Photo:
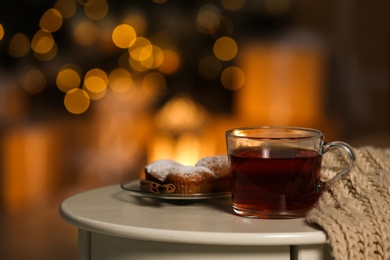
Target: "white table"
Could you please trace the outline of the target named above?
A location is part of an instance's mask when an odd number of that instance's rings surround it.
[[[215,199],[186,204],[169,203],[161,200],[134,196],[127,191],[122,190],[119,185],[114,185],[91,190],[75,195],[67,199],[61,204],[60,213],[63,219],[79,229],[78,246],[80,260],[89,259],[108,259],[112,260],[127,259],[137,260],[142,259],[176,260],[189,259],[267,259],[271,260],[276,259],[324,259],[324,250],[327,238],[324,232],[317,228],[307,225],[303,219],[281,220],[266,220],[245,218],[235,215],[231,208],[231,202],[230,198]]]

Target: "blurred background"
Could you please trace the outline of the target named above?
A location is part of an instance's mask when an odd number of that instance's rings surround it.
[[[144,165],[156,159],[168,158],[191,165],[203,156],[225,154],[224,132],[229,128],[252,125],[291,125],[318,128],[325,132],[327,140],[344,140],[356,147],[366,145],[390,147],[390,15],[390,2],[386,0],[361,1],[353,0],[314,1],[306,0],[214,0],[204,1],[154,0],[29,0],[7,1],[0,7],[0,192],[0,259],[75,259],[77,255],[77,230],[59,218],[58,207],[64,199],[79,192],[106,185],[114,185],[142,177]]]

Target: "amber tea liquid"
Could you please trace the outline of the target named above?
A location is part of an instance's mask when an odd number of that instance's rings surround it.
[[[319,196],[317,189],[317,185],[320,180],[320,172],[322,157],[317,151],[295,148],[284,147],[258,148],[247,148],[234,151],[229,155],[231,163],[232,183],[233,188],[232,192],[233,206],[234,211],[242,216],[268,218],[290,218],[304,216],[317,200]]]

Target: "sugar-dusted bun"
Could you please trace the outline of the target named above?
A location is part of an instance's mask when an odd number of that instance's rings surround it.
[[[168,175],[173,172],[177,172],[177,167],[181,167],[184,166],[174,160],[164,159],[160,159],[162,160],[157,160],[145,166],[145,179],[151,181],[156,182],[161,184],[165,182]]]
[[[211,170],[215,175],[217,179],[217,182],[215,191],[218,192],[224,192],[231,191],[231,187],[230,168],[228,160],[228,157],[223,155],[218,155],[216,156],[211,156],[205,157],[201,159],[197,162],[195,166],[202,166],[207,168]]]
[[[181,166],[175,168],[175,172],[168,174],[165,182],[173,184],[175,187],[175,193],[180,194],[210,193],[214,191],[216,184],[216,177],[214,173],[209,169],[205,167],[199,166]]]

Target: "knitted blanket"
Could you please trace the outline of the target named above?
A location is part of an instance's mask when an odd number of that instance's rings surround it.
[[[382,259],[390,259],[390,149],[382,149],[371,147],[355,148],[356,158],[356,164],[352,171],[340,180],[333,184],[322,195],[317,204],[307,215],[307,221],[321,226],[327,234],[333,257],[337,260],[342,259],[361,260]],[[323,172],[324,180],[328,179],[335,175],[338,167],[343,168],[347,164],[349,159],[340,151],[335,150],[327,153],[323,158]]]

